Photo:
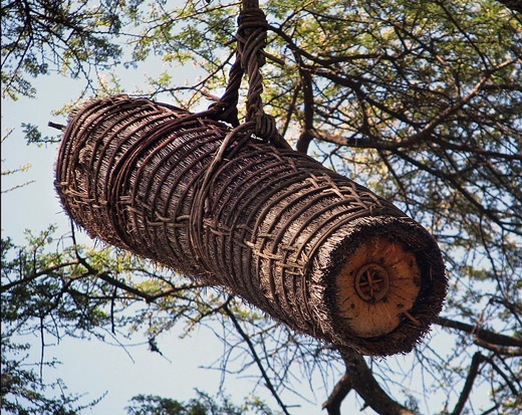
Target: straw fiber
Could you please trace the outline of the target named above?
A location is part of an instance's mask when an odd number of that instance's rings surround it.
[[[441,308],[446,289],[446,281],[440,252],[436,243],[427,231],[393,205],[352,181],[327,169],[309,157],[291,150],[282,150],[239,131],[225,147],[221,145],[231,130],[227,125],[168,105],[122,95],[86,103],[71,115],[61,146],[56,167],[56,186],[65,210],[92,236],[156,261],[184,274],[226,288],[295,330],[341,346],[348,346],[363,354],[384,355],[410,351],[425,333]]]

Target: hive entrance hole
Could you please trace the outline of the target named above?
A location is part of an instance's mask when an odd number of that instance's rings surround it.
[[[357,273],[355,280],[355,289],[360,298],[367,302],[374,303],[380,301],[387,295],[390,285],[388,272],[381,266],[375,263],[370,263],[361,267]]]

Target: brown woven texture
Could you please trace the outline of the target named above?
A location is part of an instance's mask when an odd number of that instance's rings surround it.
[[[387,355],[410,351],[425,333],[441,309],[446,290],[446,280],[440,252],[436,243],[427,231],[392,204],[352,181],[327,169],[311,158],[291,150],[283,150],[239,132],[226,147],[221,145],[231,130],[227,125],[168,105],[122,95],[87,103],[71,115],[60,149],[56,167],[56,186],[64,208],[92,236],[158,262],[191,277],[222,286],[299,332],[370,355]],[[387,242],[398,246],[413,258],[406,267],[416,266],[418,274],[408,279],[411,301],[408,309],[400,310],[408,303],[399,299],[388,329],[375,336],[364,330],[367,321],[371,322],[374,306],[387,307],[391,300],[391,294],[379,300],[354,301],[352,290],[350,259],[357,255],[362,264],[368,249],[374,262],[396,264],[393,252],[385,250]],[[400,294],[402,273],[391,288]],[[362,312],[355,315],[348,314],[361,305]]]

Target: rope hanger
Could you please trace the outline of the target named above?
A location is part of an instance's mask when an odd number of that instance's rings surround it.
[[[264,48],[267,42],[267,32],[268,26],[265,13],[260,9],[258,0],[243,0],[238,19],[238,29],[235,37],[237,42],[236,53],[236,58],[229,72],[229,79],[224,93],[218,101],[209,106],[208,110],[187,116],[183,121],[200,117],[205,117],[230,123],[234,128],[225,139],[212,164],[211,169],[220,161],[227,146],[234,140],[237,133],[253,134],[258,137],[266,140],[279,149],[292,150],[290,146],[278,131],[274,117],[264,112],[261,96],[263,89],[263,78],[260,72],[261,67],[266,63]],[[247,112],[243,125],[239,121],[237,108],[241,83],[246,72],[248,80],[248,87],[246,107]],[[50,122],[49,126],[64,131],[66,126]]]
[[[267,41],[267,32],[268,26],[265,13],[260,9],[258,0],[243,0],[238,20],[236,58],[229,72],[229,77],[225,92],[219,101],[209,107],[210,117],[218,119],[229,123],[236,128],[241,127],[241,131],[246,131],[270,142],[275,146],[281,149],[292,149],[277,130],[276,122],[273,116],[269,115],[264,112],[261,96],[263,89],[263,78],[259,69],[265,64],[266,60],[264,51]],[[245,122],[240,126],[237,108],[241,83],[246,72],[248,80],[248,86]]]

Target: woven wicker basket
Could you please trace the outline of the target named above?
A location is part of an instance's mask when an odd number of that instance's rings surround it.
[[[352,181],[325,168],[313,159],[294,151],[279,150],[264,142],[241,134],[226,148],[218,164],[214,158],[230,129],[224,123],[192,115],[181,109],[143,99],[133,99],[123,95],[87,103],[71,115],[60,149],[56,170],[56,186],[65,210],[92,236],[156,261],[188,276],[223,286],[297,331],[370,355],[386,355],[410,351],[425,333],[441,309],[446,290],[446,280],[440,252],[436,243],[427,231],[393,205]]]

